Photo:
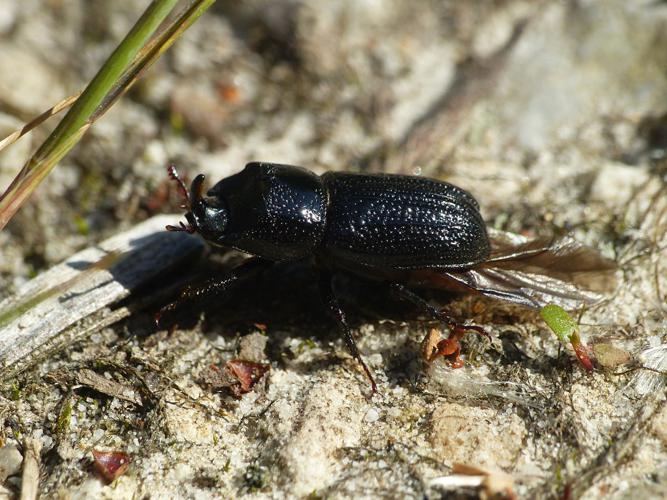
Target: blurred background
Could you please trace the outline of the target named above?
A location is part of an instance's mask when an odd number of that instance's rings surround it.
[[[607,307],[585,318],[592,333],[630,343],[637,350],[665,344],[665,184],[667,172],[667,3],[663,0],[419,0],[219,0],[85,136],[79,145],[58,165],[0,235],[0,298],[48,267],[157,213],[180,213],[180,200],[165,170],[173,162],[188,179],[203,171],[212,183],[256,160],[301,165],[320,173],[331,170],[419,174],[452,182],[474,193],[490,226],[531,236],[569,233],[623,263],[623,286]],[[56,442],[47,480],[51,492],[83,482],[79,461],[94,442],[127,446],[141,457],[123,491],[132,496],[171,494],[182,486],[193,495],[300,494],[438,497],[428,486],[429,478],[446,473],[454,461],[491,464],[526,480],[522,493],[534,498],[560,495],[570,483],[593,499],[608,491],[616,498],[650,497],[666,485],[667,412],[644,418],[645,396],[620,402],[618,394],[631,392],[620,379],[597,375],[586,378],[561,356],[557,340],[538,322],[490,308],[484,315],[502,337],[483,359],[490,379],[520,385],[545,400],[540,408],[506,400],[446,403],[436,394],[418,391],[404,377],[404,367],[415,359],[421,326],[363,325],[362,351],[371,344],[377,373],[388,367],[387,391],[372,403],[360,396],[360,376],[333,359],[326,342],[301,325],[285,327],[272,350],[292,353],[274,362],[270,404],[259,397],[260,416],[243,427],[253,403],[233,405],[234,425],[216,420],[215,432],[208,413],[193,415],[162,402],[153,413],[136,416],[141,425],[114,427],[126,414],[95,414],[96,403],[87,402],[68,438]],[[0,0],[0,136],[4,137],[62,99],[82,89],[149,3],[145,0]],[[139,328],[148,338],[126,358],[169,359],[169,376],[194,385],[190,374],[215,362],[221,335],[155,334],[147,314]],[[59,117],[0,154],[0,189],[4,190]],[[50,408],[27,408],[22,421],[43,423],[46,440],[62,395],[50,378]],[[108,346],[138,330],[131,323],[104,330]],[[91,441],[104,418],[112,431]],[[93,360],[91,344],[102,345],[100,338],[79,348]],[[612,454],[617,443],[629,454]],[[83,413],[93,414],[82,431]],[[638,441],[644,454],[632,455]]]

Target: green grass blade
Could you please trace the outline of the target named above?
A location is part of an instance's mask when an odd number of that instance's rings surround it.
[[[61,122],[25,165],[0,199],[0,229],[4,228],[13,215],[55,165],[76,143],[72,138],[80,138],[87,128],[86,124],[131,63],[135,60],[137,54],[146,42],[171,11],[178,0],[154,0],[124,39],[108,59]]]
[[[53,149],[53,144],[80,129],[88,120],[107,94],[111,90],[125,70],[132,62],[140,50],[173,8],[178,0],[154,0],[117,48],[113,52],[65,117],[38,150],[33,157],[37,161]]]
[[[140,50],[135,59],[119,79],[116,86],[109,93],[91,118],[95,119],[104,114],[122,94],[126,92],[145,70],[149,68],[182,34],[186,30],[213,4],[216,0],[193,0],[190,5],[186,7],[166,26],[157,34]]]

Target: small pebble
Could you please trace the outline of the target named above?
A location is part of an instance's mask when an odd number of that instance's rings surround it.
[[[239,350],[238,357],[243,360],[255,362],[263,362],[266,358],[265,349],[268,341],[268,337],[259,333],[256,332],[243,336],[239,341]]]
[[[632,355],[625,350],[608,343],[600,343],[592,346],[593,352],[598,363],[605,368],[614,368],[620,365],[628,363],[632,360]]]
[[[372,423],[376,422],[379,418],[379,413],[375,408],[371,408],[366,414],[364,418],[364,420],[368,423]]]
[[[51,436],[47,435],[43,435],[41,438],[42,444],[42,448],[45,449],[49,449],[53,446],[54,442],[53,438]]]
[[[6,446],[0,449],[0,483],[4,483],[7,477],[17,474],[20,470],[21,465],[23,458],[21,454],[16,446]]]

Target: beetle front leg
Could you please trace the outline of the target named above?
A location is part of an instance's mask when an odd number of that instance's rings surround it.
[[[323,300],[331,313],[339,323],[343,330],[343,336],[348,349],[352,355],[361,365],[367,377],[370,381],[373,395],[377,390],[377,385],[370,370],[364,361],[359,351],[343,310],[342,310],[333,290],[332,275],[328,270],[320,270],[319,288]]]
[[[173,311],[187,301],[208,296],[214,294],[221,294],[227,292],[241,280],[260,269],[267,267],[273,264],[272,262],[258,258],[250,258],[239,265],[227,273],[221,276],[207,280],[204,284],[196,287],[188,286],[182,290],[178,299],[163,307],[155,314],[155,323],[159,328],[160,320],[164,314]]]
[[[453,356],[452,365],[455,369],[463,366],[463,362],[460,358],[460,353],[461,347],[459,342],[467,330],[471,330],[485,336],[491,341],[491,336],[482,327],[475,325],[465,325],[458,322],[452,317],[434,306],[401,283],[391,283],[391,288],[398,296],[412,303],[421,308],[428,314],[448,327],[450,331],[449,337],[432,346],[432,352],[426,353],[426,360],[430,362],[441,356]]]

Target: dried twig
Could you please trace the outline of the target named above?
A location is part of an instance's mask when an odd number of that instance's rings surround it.
[[[8,136],[4,139],[0,141],[0,151],[14,143],[19,139],[52,116],[69,107],[77,100],[81,93],[78,93],[64,99],[29,122],[25,125]]]
[[[63,347],[58,341],[62,336],[69,343],[81,338],[83,333],[90,333],[93,328],[75,328],[103,311],[116,320],[126,315],[126,310],[119,315],[109,310],[109,306],[129,296],[131,291],[163,272],[190,258],[204,248],[201,240],[184,234],[167,232],[163,230],[166,223],[173,220],[175,216],[156,216],[126,232],[115,236],[96,247],[86,249],[27,283],[16,294],[0,304],[0,378],[5,379],[16,371],[18,364],[22,369],[36,362],[44,351],[53,349],[53,344]],[[66,335],[73,327],[80,335]],[[110,323],[102,318],[102,323]]]
[[[23,444],[24,450],[22,481],[20,500],[35,500],[38,494],[40,467],[40,454],[42,445],[40,441],[31,437],[25,439]]]
[[[77,382],[107,396],[114,397],[130,402],[139,406],[143,406],[143,402],[140,396],[131,386],[111,380],[89,369],[82,369],[77,374]]]

